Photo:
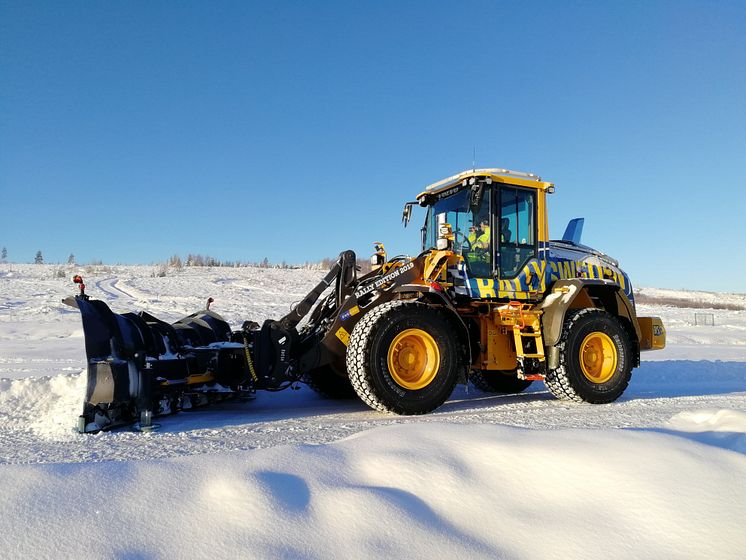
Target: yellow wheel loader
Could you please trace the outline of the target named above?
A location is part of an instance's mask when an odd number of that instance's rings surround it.
[[[145,312],[116,314],[103,302],[90,299],[79,276],[80,294],[64,300],[81,311],[88,364],[87,390],[78,430],[85,433],[133,423],[145,431],[153,428],[152,418],[231,397],[248,397],[258,390],[277,391],[301,382],[332,398],[358,397],[375,410],[408,415],[428,413],[447,401],[456,384],[470,382],[486,392],[520,393],[535,381],[542,381],[556,398],[604,404],[617,399],[629,384],[632,369],[640,364],[640,351],[664,348],[666,332],[659,317],[637,317],[631,283],[614,259],[580,243],[583,219],[571,220],[561,241],[548,239],[546,199],[555,187],[536,175],[502,169],[474,169],[431,184],[404,206],[403,221],[409,223],[414,205],[426,208],[420,255],[388,259],[383,244],[376,243],[371,272],[358,277],[355,253],[344,250],[323,280],[285,317],[259,325],[248,321],[235,331],[216,313],[204,309],[170,325]]]

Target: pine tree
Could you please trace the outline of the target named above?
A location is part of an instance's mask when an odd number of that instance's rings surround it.
[[[2,250],[0,253],[0,260],[2,260],[2,262],[5,262],[7,258],[7,249],[4,245],[2,248]]]
[[[43,258],[41,250],[38,250],[35,257],[34,264],[43,264]]]
[[[68,264],[75,264],[75,259],[74,254],[71,253],[68,258],[67,263]]]

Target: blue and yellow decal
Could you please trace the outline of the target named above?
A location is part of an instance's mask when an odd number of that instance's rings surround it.
[[[606,280],[620,287],[628,298],[633,301],[631,285],[626,274],[618,268],[593,255],[587,255],[580,259],[564,258],[546,251],[547,259],[543,260],[535,258],[528,261],[517,276],[511,279],[473,278],[469,277],[465,270],[458,271],[465,276],[466,294],[473,298],[486,299],[504,299],[523,300],[538,299],[545,294],[554,282],[563,279],[578,278]]]

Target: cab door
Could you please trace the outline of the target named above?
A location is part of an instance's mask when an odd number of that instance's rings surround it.
[[[499,291],[510,297],[517,299],[531,299],[541,288],[544,268],[539,261],[538,224],[538,194],[536,189],[519,187],[510,185],[502,185],[496,192],[496,204],[494,242],[496,249],[496,275],[500,284]]]

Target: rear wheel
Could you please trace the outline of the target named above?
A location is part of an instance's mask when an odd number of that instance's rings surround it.
[[[356,397],[356,393],[352,386],[348,377],[342,376],[338,373],[336,368],[329,364],[309,371],[304,374],[302,380],[314,391],[324,397],[331,399],[350,399]]]
[[[439,310],[423,304],[412,302],[394,301],[383,304],[366,315],[353,329],[347,353],[347,368],[352,386],[363,401],[373,409],[407,415],[424,414],[437,408],[450,396],[457,381],[460,362],[458,346],[453,331],[447,320]]]
[[[547,371],[546,384],[551,393],[561,399],[600,404],[611,402],[619,398],[629,384],[632,366],[629,335],[619,319],[603,310],[590,308],[569,311],[566,316],[559,344],[559,367]]]
[[[471,374],[470,379],[473,385],[480,390],[486,392],[510,394],[519,393],[527,389],[532,383],[532,381],[523,380],[518,378],[515,371],[483,370],[474,370]]]

